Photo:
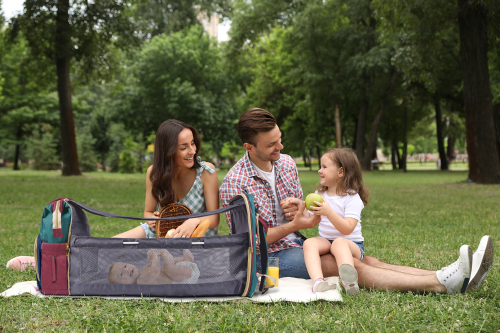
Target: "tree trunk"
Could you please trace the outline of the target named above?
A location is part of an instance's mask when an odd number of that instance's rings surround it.
[[[321,159],[322,155],[321,153],[320,146],[318,145],[316,145],[316,149],[318,158],[318,169],[322,168],[321,167]]]
[[[336,144],[337,148],[342,148],[342,139],[341,132],[340,113],[339,106],[340,105],[336,104],[335,111],[335,126],[336,130],[335,134],[336,140]]]
[[[448,137],[447,148],[446,154],[449,162],[448,167],[452,160],[453,161],[455,158],[455,149],[456,135],[453,131]]]
[[[491,93],[487,54],[488,50],[487,19],[487,12],[482,1],[458,0],[458,18],[460,41],[460,50],[462,65],[466,133],[469,168],[469,180],[480,183],[500,183],[500,158],[497,148],[492,105],[492,93]]]
[[[18,163],[20,155],[20,146],[19,142],[21,138],[22,134],[22,124],[20,124],[17,131],[16,137],[15,154],[14,161],[13,170],[17,171],[20,170],[19,163]]]
[[[391,161],[393,169],[393,170],[397,170],[398,169],[397,156],[397,145],[395,141],[392,141],[391,148]]]
[[[71,47],[71,27],[69,23],[69,9],[70,7],[69,0],[59,0],[57,3],[56,28],[55,45],[57,79],[57,88],[59,99],[62,158],[63,165],[62,168],[62,176],[81,175],[79,168],[78,157],[76,145],[75,130],[73,116],[70,76],[69,75],[70,69]]]
[[[436,133],[437,137],[439,157],[441,161],[441,165],[440,170],[449,170],[448,165],[447,156],[445,151],[443,133],[443,127],[441,107],[440,99],[436,97],[434,101],[435,111],[435,116],[437,132]]]
[[[407,172],[407,109],[406,105],[404,109],[403,130],[403,135],[404,139],[403,144],[403,151],[402,153],[400,165],[405,173]]]
[[[499,157],[500,155],[500,103],[496,103],[498,104],[493,105],[493,110],[495,127],[496,133],[497,150]]]
[[[355,151],[357,156],[360,161],[363,159],[364,153],[365,134],[366,130],[366,118],[368,106],[368,98],[364,95],[360,104],[358,115],[356,131],[355,144]]]
[[[378,131],[380,127],[385,110],[385,103],[382,104],[372,124],[370,131],[367,148],[363,158],[361,161],[361,165],[364,170],[371,170],[371,160],[375,153],[376,155],[377,139]]]

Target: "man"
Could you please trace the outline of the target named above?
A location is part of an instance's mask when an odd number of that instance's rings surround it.
[[[238,123],[238,133],[247,153],[233,166],[224,179],[219,190],[223,207],[227,206],[232,197],[240,193],[253,194],[257,212],[269,225],[267,240],[269,256],[279,258],[280,275],[309,279],[304,260],[302,246],[304,238],[298,230],[313,227],[319,224],[320,217],[311,215],[304,209],[306,204],[302,202],[303,194],[298,177],[296,165],[291,157],[280,152],[283,147],[281,143],[281,133],[274,117],[264,109],[252,108],[242,114]],[[419,292],[429,291],[455,293],[479,287],[492,265],[493,259],[493,245],[490,237],[485,235],[473,257],[469,245],[461,246],[460,257],[455,263],[436,272],[410,267],[387,264],[373,257],[365,256],[362,261],[354,259],[360,286],[366,288]],[[339,276],[334,256],[328,254],[321,257],[324,276]],[[231,229],[230,215],[226,214],[227,223]]]

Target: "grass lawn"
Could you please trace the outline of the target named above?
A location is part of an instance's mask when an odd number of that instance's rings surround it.
[[[30,296],[0,298],[0,332],[21,331],[238,331],[339,331],[343,332],[378,331],[437,331],[500,332],[500,281],[498,253],[492,270],[479,290],[461,295],[419,294],[379,291],[363,291],[356,297],[345,297],[342,303],[319,301],[306,304],[283,302],[272,304],[255,304],[247,300],[219,303],[196,302],[179,304],[172,304],[153,299],[125,301],[96,298],[51,298],[41,299]],[[380,170],[365,174],[365,180],[371,192],[371,199],[361,214],[366,253],[387,262],[436,270],[456,260],[461,244],[470,244],[475,251],[482,235],[492,235],[496,249],[500,249],[500,185],[478,185],[466,182],[467,171],[439,171],[411,170],[405,174],[399,171]],[[43,209],[48,202],[60,197],[69,197],[98,209],[126,215],[142,216],[144,202],[145,176],[139,174],[129,175],[102,173],[86,174],[82,177],[61,177],[59,172],[11,171],[0,168],[0,225],[1,229],[0,262],[3,266],[7,260],[18,255],[32,255]],[[136,226],[138,222],[100,218],[89,215],[92,235],[110,236]],[[35,273],[12,271],[0,266],[0,292],[17,282],[35,280]],[[318,178],[315,171],[300,171],[300,178],[305,194],[311,192]],[[317,230],[311,229],[304,232],[306,236],[317,236]],[[220,231],[227,234],[227,226],[221,220]],[[219,179],[223,178],[225,172],[219,172]]]

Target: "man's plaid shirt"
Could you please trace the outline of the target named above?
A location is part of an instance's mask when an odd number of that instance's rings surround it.
[[[274,227],[278,226],[277,222],[276,205],[272,188],[268,182],[260,177],[254,168],[249,158],[247,152],[231,169],[225,177],[220,187],[219,192],[223,207],[228,206],[231,198],[238,194],[243,193],[252,194],[256,205],[256,213],[266,221],[269,227]],[[278,198],[278,202],[290,197],[298,198],[302,200],[303,196],[303,192],[301,187],[295,162],[289,155],[281,154],[280,159],[274,163],[276,179],[276,190]],[[268,246],[268,251],[273,252],[280,251],[289,248],[301,246],[293,242],[283,238],[278,241]],[[226,211],[226,220],[231,231],[231,225],[230,214]]]

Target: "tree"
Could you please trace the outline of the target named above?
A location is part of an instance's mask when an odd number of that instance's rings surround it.
[[[500,157],[496,141],[495,122],[493,111],[488,62],[488,13],[491,9],[497,16],[500,12],[497,2],[492,1],[489,8],[486,2],[471,0],[458,0],[458,23],[460,34],[460,52],[462,63],[466,127],[467,131],[467,145],[469,164],[469,180],[480,183],[500,183]]]
[[[63,164],[62,175],[80,175],[75,136],[70,73],[72,69],[72,61],[83,69],[80,73],[94,73],[100,69],[109,65],[107,55],[109,50],[114,47],[128,47],[136,41],[133,37],[134,27],[127,15],[128,3],[116,0],[102,0],[91,3],[85,0],[75,0],[70,5],[70,0],[25,0],[23,13],[12,20],[11,30],[14,37],[20,30],[26,35],[33,60],[41,65],[40,71],[55,72],[57,76],[57,89],[59,101],[61,143]],[[45,61],[40,60],[49,60],[50,64]]]
[[[142,133],[144,137],[155,131],[162,122],[170,118],[178,119],[190,124],[198,129],[205,140],[211,142],[219,152],[225,142],[234,140],[234,122],[236,110],[234,99],[234,86],[231,79],[232,75],[225,69],[220,51],[215,42],[205,35],[201,27],[195,26],[179,32],[155,37],[143,47],[130,71],[129,81],[118,94],[116,109],[118,119],[124,123],[127,129],[136,134]]]
[[[137,22],[142,38],[147,40],[160,35],[180,31],[194,25],[201,25],[197,17],[201,13],[209,17],[215,11],[218,15],[225,16],[232,10],[228,0],[139,0],[136,5],[134,16]]]
[[[42,73],[34,78],[32,74],[38,70],[27,55],[28,53],[27,40],[20,34],[15,43],[4,43],[4,38],[0,38],[1,57],[0,68],[3,77],[0,81],[4,82],[3,92],[0,96],[0,141],[2,145],[14,145],[13,169],[20,170],[18,163],[21,155],[21,149],[25,144],[26,139],[31,135],[35,124],[49,124],[57,127],[57,120],[54,115],[57,109],[57,100],[48,91],[53,87],[50,83],[51,77]]]

